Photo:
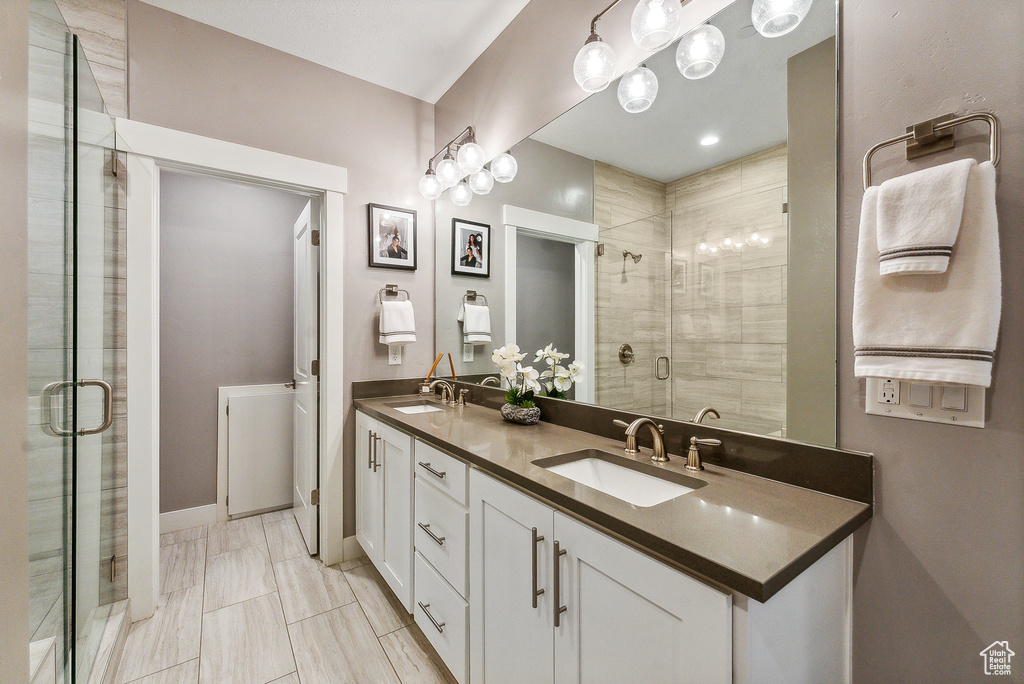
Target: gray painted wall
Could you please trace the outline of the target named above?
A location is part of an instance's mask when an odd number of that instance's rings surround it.
[[[983,680],[979,651],[997,638],[1024,645],[1024,573],[1020,572],[1024,548],[1024,322],[1024,270],[1017,266],[1024,256],[1024,201],[1019,190],[1024,184],[1024,5],[1018,0],[949,3],[943,0],[892,0],[888,2],[843,2],[840,29],[840,116],[838,262],[838,400],[839,446],[875,452],[876,517],[855,535],[854,622],[854,679],[859,682]],[[964,112],[973,109],[993,110],[1002,118],[1004,137],[998,190],[1005,303],[987,426],[980,430],[865,416],[863,382],[854,378],[851,328],[853,276],[861,196],[860,161],[867,147],[917,121],[948,111]],[[602,9],[603,1],[534,0],[436,105],[438,138],[471,119],[490,149],[502,148],[541,126],[578,101],[582,92],[550,65],[569,64],[583,39],[591,17]],[[893,153],[877,158],[876,179],[969,154],[985,155],[984,137],[969,135],[970,143],[955,152],[908,165]],[[631,44],[627,36],[612,41],[609,33],[619,22],[604,21],[601,34],[615,46]],[[1024,667],[1014,667],[1019,681]],[[539,43],[551,49],[530,49]]]
[[[4,391],[0,393],[0,484],[0,547],[4,550],[0,556],[0,682],[20,682],[28,680],[28,498],[26,392],[28,385],[27,279],[28,103],[28,1],[12,0],[0,3],[0,163],[4,171],[4,181],[0,186],[0,290],[0,373]]]
[[[533,363],[532,353],[552,343],[561,353],[570,354],[562,366],[575,359],[575,248],[573,244],[529,236],[517,235],[517,265],[516,320],[517,342],[528,355],[524,362],[542,371],[548,367],[543,363]]]
[[[512,152],[518,163],[518,174],[510,184],[497,183],[488,195],[476,196],[467,207],[454,207],[446,193],[434,203],[437,230],[436,265],[436,351],[452,353],[457,373],[492,373],[497,371],[490,359],[491,350],[514,340],[506,340],[504,319],[505,313],[505,232],[501,207],[506,204],[588,222],[593,222],[593,205],[594,161],[527,138],[513,147]],[[451,275],[451,225],[454,217],[491,225],[491,274],[489,279]],[[469,288],[486,295],[491,315],[492,345],[477,346],[473,363],[461,363],[461,331],[457,319],[462,297]],[[439,366],[445,376],[450,376],[450,371]]]
[[[345,241],[349,247],[345,262],[345,381],[425,375],[433,359],[434,242],[431,203],[419,196],[417,183],[433,150],[433,107],[427,103],[329,69],[134,0],[128,1],[129,69],[129,111],[135,120],[346,167],[349,173],[349,191],[345,199]],[[368,268],[367,202],[404,207],[418,211],[420,269],[414,272]],[[377,290],[390,281],[414,293],[418,343],[405,346],[403,365],[388,366],[386,347],[377,343]],[[350,389],[346,389],[345,468],[345,535],[354,535],[354,423]]]
[[[218,386],[285,383],[292,380],[293,336],[293,225],[308,199],[296,194],[204,176],[164,172],[161,176],[160,199],[160,513],[216,503]]]

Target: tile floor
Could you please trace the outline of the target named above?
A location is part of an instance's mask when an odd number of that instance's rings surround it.
[[[115,682],[136,684],[229,684],[295,684],[389,682],[396,684],[455,684],[450,673],[366,557],[327,568],[308,555],[291,511],[283,511],[162,535],[160,555],[161,606],[153,617],[132,625]]]

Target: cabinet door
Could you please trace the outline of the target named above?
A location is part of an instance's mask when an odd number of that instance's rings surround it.
[[[412,555],[413,495],[412,437],[383,424],[378,424],[378,450],[377,459],[380,467],[377,474],[382,486],[380,504],[382,508],[382,537],[378,569],[407,611],[412,612],[412,593],[413,559]]]
[[[554,632],[556,680],[559,684],[641,682],[653,684],[660,682],[731,682],[732,663],[731,596],[671,568],[558,512],[554,514],[555,539],[566,552],[560,560],[560,604],[566,607]]]
[[[552,634],[551,545],[553,526],[553,510],[475,470],[470,472],[470,655],[471,681],[483,684],[520,683],[542,684],[554,680],[554,652]],[[534,542],[534,528],[543,541]],[[534,585],[542,594],[534,596]],[[533,562],[535,550],[537,555],[536,568]]]
[[[356,423],[356,514],[357,540],[367,555],[375,564],[379,564],[382,529],[381,495],[378,476],[379,466],[375,469],[374,456],[376,448],[375,436],[379,427],[377,421],[362,413],[356,412]]]

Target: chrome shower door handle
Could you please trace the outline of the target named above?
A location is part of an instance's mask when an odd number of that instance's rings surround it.
[[[101,379],[88,379],[77,381],[78,387],[96,386],[102,388],[104,395],[104,419],[100,426],[95,428],[81,429],[77,432],[79,436],[85,436],[99,434],[105,431],[111,426],[113,418],[112,393],[112,389],[109,383]]]
[[[43,427],[51,434],[55,436],[62,437],[73,436],[73,431],[65,428],[54,422],[54,418],[52,406],[54,392],[58,390],[62,392],[75,384],[73,381],[55,381],[45,386],[42,391],[40,397]]]
[[[656,360],[656,367],[655,369],[656,379],[661,380],[666,380],[670,376],[671,370],[671,362],[669,356],[658,356]],[[664,361],[664,374],[661,373],[662,361]]]

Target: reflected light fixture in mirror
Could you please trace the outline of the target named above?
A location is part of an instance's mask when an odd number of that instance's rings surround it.
[[[617,92],[619,102],[625,111],[631,113],[639,113],[647,110],[653,103],[658,93],[658,81],[656,75],[644,64],[628,72],[621,77]]]
[[[470,187],[474,194],[485,195],[490,192],[494,185],[494,178],[488,169],[483,168],[469,176],[468,181]]]
[[[703,137],[700,141],[701,146],[709,146],[717,144],[720,140],[719,136],[712,134]]]
[[[574,77],[579,86],[588,93],[600,92],[608,87],[614,74],[615,64],[615,55],[613,49],[599,37],[596,33],[592,33],[575,58],[573,68]]]
[[[688,79],[695,80],[704,78],[712,74],[723,59],[725,48],[725,39],[721,30],[711,24],[705,24],[688,31],[679,42],[676,53],[676,65],[681,74]]]
[[[450,195],[452,203],[460,207],[468,205],[472,199],[473,193],[468,183],[464,180],[463,180],[451,188]]]
[[[511,182],[516,176],[518,169],[518,164],[515,158],[511,154],[509,150],[495,157],[491,162],[490,170],[494,180],[498,182],[505,183]]]
[[[650,52],[654,52],[666,46],[674,40],[681,25],[681,5],[679,0],[640,0],[635,7],[631,19],[631,32],[633,39],[637,46]]]
[[[751,12],[753,27],[764,37],[772,38],[784,35],[794,30],[803,20],[807,15],[813,0],[754,0]]]
[[[457,162],[459,166],[464,174],[473,174],[481,170],[486,162],[485,155],[483,148],[472,140],[463,144],[458,148],[457,157]]]

